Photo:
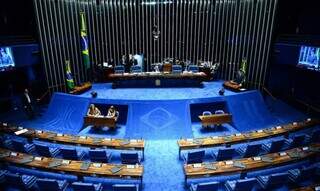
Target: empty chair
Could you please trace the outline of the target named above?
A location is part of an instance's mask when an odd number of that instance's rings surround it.
[[[237,150],[240,155],[244,158],[252,157],[254,156],[258,156],[260,154],[262,145],[260,144],[250,144],[248,145],[247,145],[243,147],[238,148]]]
[[[219,182],[218,182],[212,181],[214,182],[208,182],[196,184],[191,184],[190,189],[190,191],[215,191],[219,189]]]
[[[115,184],[111,187],[113,187],[113,191],[139,191],[139,185],[137,184]]]
[[[73,190],[76,191],[102,191],[103,188],[101,183],[97,184],[89,183],[77,182],[73,182],[72,185]]]
[[[14,139],[11,143],[14,150],[20,152],[26,153],[30,153],[30,152],[34,151],[34,144],[29,144],[22,140],[18,140]]]
[[[281,151],[284,147],[286,142],[285,143],[285,139],[278,139],[280,140],[275,140],[270,143],[267,143],[263,145],[263,149],[267,152],[269,153],[273,153]]]
[[[116,74],[120,74],[125,72],[125,69],[123,65],[117,65],[114,67],[114,71]]]
[[[141,73],[142,71],[142,70],[141,66],[137,65],[133,65],[135,66],[131,66],[131,73]]]
[[[276,173],[269,176],[260,176],[258,177],[258,181],[263,189],[269,190],[275,188],[280,187],[284,185],[288,182],[288,173]]]
[[[228,191],[248,191],[252,190],[255,186],[257,182],[257,179],[255,178],[246,178],[248,179],[243,179],[237,180],[227,181],[225,185]]]
[[[306,180],[310,178],[314,178],[312,177],[315,176],[316,171],[316,167],[314,166],[309,167],[300,169],[293,169],[288,171],[289,175],[289,180],[294,183],[298,183],[302,181]]]
[[[291,148],[299,147],[304,145],[305,144],[306,136],[302,134],[301,135],[297,135],[287,141],[287,143],[290,147]]]
[[[124,164],[138,164],[136,163],[140,164],[141,160],[138,153],[137,152],[133,153],[129,152],[123,152],[120,154],[121,160],[121,162]]]
[[[8,171],[4,170],[0,170],[0,184],[1,184],[5,182],[5,176],[7,172],[8,174]]]
[[[180,65],[173,65],[172,68],[172,73],[178,74],[182,72],[182,66]]]
[[[17,187],[24,190],[24,189],[28,190],[34,187],[36,182],[36,177],[32,176],[25,175],[21,175],[8,172],[8,173],[5,174],[5,183],[14,187]]]
[[[61,152],[62,156],[64,159],[75,160],[82,160],[85,155],[85,152],[83,151],[79,152],[79,155],[76,149],[74,148],[61,148]]]
[[[195,73],[199,72],[199,67],[196,65],[189,65],[188,67],[188,71],[194,72]]]
[[[185,163],[189,164],[196,163],[202,163],[203,159],[205,155],[205,150],[202,150],[198,151],[191,151],[186,154],[187,155],[182,155],[183,159],[184,159]]]
[[[62,191],[66,190],[67,186],[68,186],[68,182],[65,180],[60,181],[53,179],[37,179],[37,184],[40,191]]]
[[[308,142],[319,142],[320,138],[320,130],[315,130],[315,132],[314,130],[310,136],[308,136]]]
[[[228,160],[232,159],[235,155],[236,154],[236,150],[233,148],[226,148],[222,149],[219,149],[217,153],[212,152],[214,153],[212,153],[213,158],[217,159],[215,160],[217,161]]]
[[[49,157],[55,157],[60,153],[60,149],[58,148],[49,148],[47,145],[35,143],[35,147],[36,151],[40,156]]]
[[[104,150],[100,150],[97,149],[93,150],[89,150],[89,157],[91,161],[96,162],[109,162],[111,160],[112,154],[110,153],[108,153]]]

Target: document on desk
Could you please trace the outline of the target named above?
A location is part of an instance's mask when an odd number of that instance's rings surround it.
[[[210,170],[215,170],[218,168],[216,166],[210,163],[205,163],[204,166],[205,169]]]
[[[97,144],[95,143],[100,143],[104,140],[100,138],[93,138],[93,143]]]
[[[235,167],[242,168],[246,168],[246,165],[243,163],[239,161],[235,161],[233,165]]]
[[[124,140],[119,144],[123,145],[127,145],[130,144],[130,141],[126,140]]]
[[[111,168],[112,175],[113,174],[114,174],[120,171],[121,171],[122,167],[120,166],[121,167],[117,166],[115,166]]]
[[[33,161],[34,157],[32,156],[27,156],[25,157],[23,157],[20,161],[19,160],[20,164],[25,164]]]
[[[7,152],[1,153],[0,154],[0,158],[4,158],[10,156],[10,152],[8,150]]]
[[[84,171],[88,170],[88,169],[90,166],[91,162],[87,161],[83,161],[85,162],[82,162],[80,169],[80,170],[84,170]]]
[[[261,160],[264,162],[267,162],[272,163],[273,161],[273,159],[272,158],[267,156],[263,156],[262,158],[261,156]]]
[[[57,159],[56,159],[52,161],[48,164],[49,169],[50,168],[52,168],[60,166],[62,164],[62,160],[60,159],[61,160]]]

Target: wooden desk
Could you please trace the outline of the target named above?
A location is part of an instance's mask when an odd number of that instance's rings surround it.
[[[256,157],[233,160],[233,164],[226,161],[222,161],[209,163],[187,164],[184,164],[185,181],[186,183],[188,178],[195,178],[211,176],[222,175],[236,173],[241,173],[241,177],[245,177],[247,172],[260,169],[265,168],[273,167],[302,160],[307,159],[311,157],[315,157],[320,151],[320,144],[313,144],[309,146],[291,149],[284,152],[274,153],[269,154],[261,156],[260,159],[255,159]],[[281,155],[284,153],[286,155]]]
[[[241,91],[242,87],[241,85],[236,83],[232,81],[225,81],[223,85],[225,88],[230,90],[238,92]]]
[[[201,121],[202,126],[216,125],[220,125],[226,123],[231,123],[232,121],[232,115],[227,113],[223,114],[219,114],[207,115],[202,115],[198,116]]]
[[[89,168],[85,170],[80,167],[87,161],[80,161],[57,159],[58,158],[37,157],[43,160],[37,160],[34,156],[23,153],[15,152],[11,152],[10,150],[0,148],[0,161],[12,164],[29,168],[33,168],[42,169],[47,171],[51,171],[60,173],[61,171],[77,175],[81,180],[83,176],[93,176],[114,178],[135,179],[140,179],[142,184],[143,171],[144,169],[142,165],[124,165],[120,164],[100,163],[90,163]],[[118,167],[122,169],[117,172],[112,173],[112,169]],[[53,162],[57,162],[61,165],[53,165]],[[13,153],[17,153],[17,156],[12,156]],[[96,166],[101,165],[102,166]]]
[[[268,137],[277,136],[283,135],[310,127],[320,124],[320,121],[317,119],[312,119],[308,119],[300,122],[296,122],[280,126],[259,130],[242,133],[234,134],[226,136],[220,136],[200,138],[190,139],[182,139],[178,140],[179,154],[181,154],[181,150],[193,149],[204,148],[219,146],[237,144],[237,143],[246,142],[262,139],[264,139]]]
[[[84,119],[84,124],[87,125],[93,125],[95,127],[105,127],[105,126],[109,127],[113,129],[116,128],[116,123],[118,118],[116,117],[110,118],[102,116],[100,117],[89,116],[85,116]]]
[[[297,188],[290,190],[293,191],[315,191],[317,187],[319,189],[320,188],[320,184],[315,184],[317,185],[312,185],[304,187]]]
[[[76,86],[75,85],[74,90],[73,90],[68,93],[73,94],[79,94],[83,93],[92,88],[92,84],[90,82],[86,82],[84,83],[80,86]]]
[[[84,146],[92,148],[104,148],[124,150],[137,150],[142,151],[143,159],[144,157],[145,140],[139,139],[124,139],[102,138],[95,137],[81,136],[71,135],[53,132],[48,131],[38,130],[28,128],[24,128],[28,130],[28,131],[24,133],[19,135],[20,136],[28,138],[29,140],[36,139],[57,143],[73,145],[77,145]],[[24,129],[23,127],[10,126],[10,125],[4,123],[0,123],[0,132],[13,134],[18,131]]]

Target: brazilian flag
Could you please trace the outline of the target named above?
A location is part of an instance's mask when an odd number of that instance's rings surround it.
[[[74,89],[75,85],[72,75],[71,71],[70,62],[69,60],[66,60],[66,64],[65,68],[66,66],[66,70],[67,86],[69,91],[70,91]]]
[[[84,12],[80,12],[81,24],[81,46],[83,61],[86,69],[89,69],[90,67],[89,49],[88,42],[87,32],[86,23],[85,14]]]

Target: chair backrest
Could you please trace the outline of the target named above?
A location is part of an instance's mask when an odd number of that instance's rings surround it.
[[[137,191],[138,189],[138,185],[132,184],[115,184],[111,187],[113,187],[113,191]]]
[[[277,173],[270,175],[268,181],[266,185],[268,187],[273,187],[278,186],[284,184],[288,181],[288,173]]]
[[[213,114],[209,111],[205,111],[201,114],[205,116],[206,115],[211,115]]]
[[[108,157],[106,151],[104,150],[100,150],[96,149],[94,150],[89,150],[89,156],[92,161],[108,161]]]
[[[251,145],[247,145],[246,150],[244,154],[245,159],[246,158],[256,156],[258,156],[261,150],[262,145],[260,144],[249,144]]]
[[[222,110],[217,110],[216,109],[215,114],[223,114],[226,113]]]
[[[57,191],[61,190],[61,189],[57,180],[51,179],[37,179],[37,184],[40,190],[43,191]]]
[[[25,152],[25,150],[24,146],[26,143],[24,141],[20,140],[13,139],[12,141],[12,145],[15,150],[19,152]]]
[[[76,191],[95,191],[95,187],[94,184],[90,183],[77,182],[73,182],[72,185],[73,190]]]
[[[270,153],[277,152],[281,150],[285,142],[285,140],[283,139],[278,140],[272,141],[269,151]]]
[[[199,72],[199,67],[196,65],[189,65],[188,67],[188,71],[195,72]]]
[[[124,73],[125,69],[123,65],[119,65],[115,66],[114,70],[116,74],[117,73]]]
[[[182,71],[182,66],[180,65],[173,65],[172,68],[172,73],[181,73]]]
[[[205,150],[202,150],[198,151],[192,151],[188,152],[187,161],[188,165],[190,163],[201,163],[203,159],[205,154]]]
[[[139,163],[139,157],[138,153],[132,153],[124,152],[120,154],[122,163],[127,164],[134,164]]]
[[[18,174],[10,173],[11,172],[7,173],[6,172],[5,177],[6,183],[10,185],[20,186],[24,186],[24,184],[22,180],[22,176]]]
[[[316,170],[316,167],[315,166],[311,166],[309,167],[300,169],[300,178],[305,179],[311,177],[315,174]]]
[[[311,141],[314,142],[319,142],[320,141],[319,137],[320,139],[320,130],[317,130],[313,131],[311,138]]]
[[[303,143],[305,140],[305,135],[297,135],[298,136],[294,136],[292,139],[292,141],[290,145],[292,147],[297,147],[303,145]]]
[[[235,149],[233,148],[226,148],[222,149],[219,149],[218,152],[216,159],[217,161],[226,160],[232,159],[235,153]]]
[[[243,179],[237,180],[235,186],[234,191],[243,191],[252,190],[254,187],[257,181],[257,179],[255,178],[249,178],[247,179]]]
[[[38,154],[42,156],[49,157],[51,157],[51,153],[49,147],[46,145],[44,145],[36,143],[35,146],[35,148]]]
[[[207,191],[218,190],[219,186],[219,182],[207,182],[205,183],[199,183],[197,186],[197,187],[196,191]]]
[[[137,65],[133,65],[135,66],[131,66],[131,73],[138,73],[142,72],[142,70],[141,66]]]
[[[78,160],[78,157],[77,152],[75,148],[61,148],[61,153],[63,157],[63,158],[71,160]]]

